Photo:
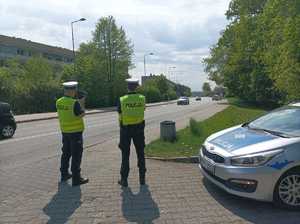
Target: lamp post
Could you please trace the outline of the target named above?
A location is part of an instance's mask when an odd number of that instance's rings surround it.
[[[75,52],[74,37],[73,24],[77,22],[85,21],[86,19],[85,18],[81,18],[81,19],[74,21],[71,22],[72,37],[72,41],[73,53],[74,67],[74,74],[75,72],[75,56],[76,58]]]
[[[171,83],[172,83],[171,79],[172,71],[171,69],[176,69],[176,67],[174,66],[170,66],[172,67],[168,67],[168,72],[167,70],[168,76],[167,80]],[[169,93],[167,93],[168,100],[168,104],[170,99],[169,98]]]
[[[144,54],[144,76],[146,76],[146,56],[149,55],[154,55],[154,53],[150,52],[152,53],[146,54]]]
[[[170,67],[168,67],[168,73],[169,77],[168,77],[171,82],[171,77],[173,74],[171,69],[176,69],[176,67],[174,66]]]

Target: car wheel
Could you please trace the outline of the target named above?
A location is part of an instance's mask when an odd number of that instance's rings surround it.
[[[10,125],[6,125],[2,127],[1,130],[1,136],[4,138],[10,138],[14,135],[15,131],[14,127]]]
[[[274,201],[277,206],[294,210],[299,210],[300,208],[300,169],[294,169],[290,171],[289,171],[282,176],[278,181],[275,187],[274,196]]]

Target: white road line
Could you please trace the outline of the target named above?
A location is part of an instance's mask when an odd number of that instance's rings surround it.
[[[42,134],[41,134],[30,136],[23,137],[4,140],[0,142],[0,145],[12,143],[28,140],[32,139],[37,138],[45,137],[53,135],[57,135],[61,133],[60,131],[56,131],[54,132],[50,132]],[[107,122],[105,123],[90,125],[86,127],[87,129],[91,128],[98,127],[109,124],[112,124],[112,122]]]
[[[31,136],[23,137],[15,139],[4,140],[3,142],[0,142],[0,145],[5,144],[17,142],[31,139],[36,138],[45,137],[47,136],[59,134],[61,132],[56,131],[58,132],[53,132],[42,134]]]

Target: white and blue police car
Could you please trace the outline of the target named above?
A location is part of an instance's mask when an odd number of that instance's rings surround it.
[[[260,117],[254,121],[230,128],[216,133],[208,137],[200,150],[199,160],[200,162],[199,166],[204,176],[209,180],[231,194],[263,201],[272,201],[279,206],[292,209],[300,209],[300,103],[293,103],[275,110]]]

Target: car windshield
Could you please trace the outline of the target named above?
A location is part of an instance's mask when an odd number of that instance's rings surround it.
[[[300,137],[300,108],[296,107],[285,107],[267,114],[255,120],[249,124],[248,125],[249,128],[255,129],[259,129],[271,132],[290,136]]]

